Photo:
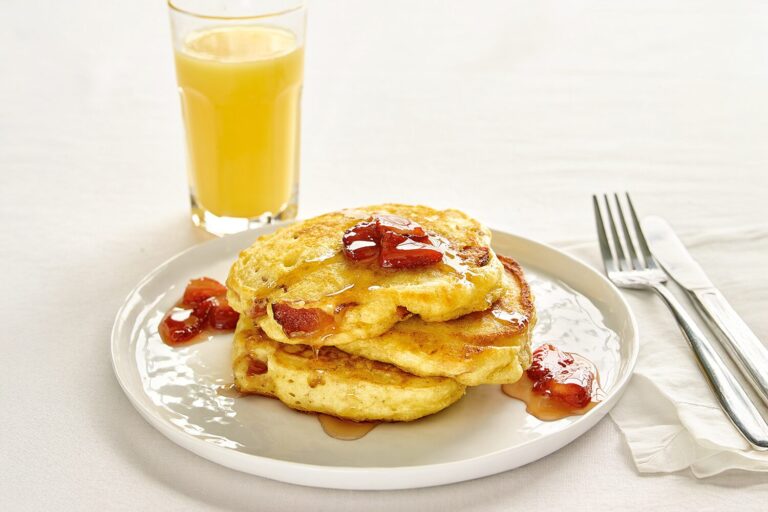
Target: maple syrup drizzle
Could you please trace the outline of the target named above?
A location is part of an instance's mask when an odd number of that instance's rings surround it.
[[[360,293],[382,289],[376,283],[382,275],[387,276],[394,270],[417,268],[426,264],[415,254],[413,264],[408,262],[408,258],[391,268],[385,268],[378,264],[376,258],[366,257],[359,261],[370,263],[367,267],[369,271],[354,276],[354,282],[343,283],[339,288],[326,294],[324,298],[333,298],[331,305],[320,303],[286,300],[273,300],[277,303],[295,304],[295,309],[315,309],[334,319],[320,328],[306,332],[302,330],[288,331],[281,321],[277,320],[288,337],[301,338],[309,344],[316,342],[323,346],[328,337],[334,335],[339,323],[344,320],[340,317],[348,308],[358,305]],[[380,220],[386,226],[385,231],[394,229],[393,233],[407,237],[413,236],[422,244],[442,255],[440,262],[435,262],[440,266],[450,268],[459,275],[462,280],[467,281],[475,274],[463,255],[458,252],[446,238],[434,233],[425,231],[422,227],[410,220],[387,214],[379,214],[347,230],[345,237],[351,234],[356,236],[356,229],[362,226],[369,230],[374,228]],[[296,266],[281,278],[281,285],[273,287],[282,289],[284,293],[310,274],[326,265],[329,259],[357,259],[354,255],[357,248],[350,245],[344,249],[306,260],[302,265]],[[267,308],[257,305],[252,316],[256,318],[267,314]],[[379,242],[373,241],[377,254],[381,250]],[[421,240],[428,239],[428,243]]]
[[[216,387],[216,394],[220,396],[231,398],[240,398],[246,396],[238,390],[234,383],[224,385],[220,385]]]
[[[336,417],[320,413],[317,417],[325,433],[331,437],[341,440],[356,440],[362,438],[381,422],[359,422],[341,419]]]
[[[350,283],[335,291],[327,294],[326,293],[325,297],[331,297],[340,295],[345,292],[355,287],[355,283]]]
[[[507,311],[501,308],[497,307],[493,307],[491,311],[492,315],[499,320],[507,322],[512,324],[523,325],[528,322],[528,317],[520,312],[514,311]]]
[[[511,384],[503,384],[500,389],[510,397],[520,400],[526,404],[526,412],[543,421],[553,421],[576,415],[583,415],[604,399],[604,393],[599,384],[599,374],[595,365],[589,360],[577,353],[568,353],[574,360],[574,364],[588,367],[594,376],[591,388],[591,400],[585,407],[576,408],[557,400],[546,394],[537,393],[534,389],[534,382],[525,371],[520,380]]]

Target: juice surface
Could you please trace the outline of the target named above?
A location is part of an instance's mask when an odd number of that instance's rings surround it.
[[[300,97],[303,78],[303,50],[291,32],[273,27],[254,25],[215,28],[192,33],[174,53],[187,140],[189,179],[198,204],[215,215],[234,217],[256,217],[268,212],[276,214],[289,203],[297,183],[299,144]]]

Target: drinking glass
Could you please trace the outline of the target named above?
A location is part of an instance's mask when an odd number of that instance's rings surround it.
[[[176,71],[186,137],[187,163],[192,222],[210,232],[219,235],[243,231],[275,221],[295,218],[297,212],[300,144],[300,105],[303,77],[306,7],[303,0],[168,0],[171,22]]]

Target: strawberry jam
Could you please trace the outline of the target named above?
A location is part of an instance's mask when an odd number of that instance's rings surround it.
[[[603,393],[599,386],[597,369],[589,360],[577,354],[565,352],[550,344],[543,344],[533,352],[531,365],[517,383],[503,385],[502,389],[505,393],[526,403],[527,411],[540,419],[553,420],[573,415],[584,414],[601,400]]]
[[[377,257],[379,250],[379,241],[380,237],[376,228],[375,222],[371,221],[357,224],[345,232],[342,239],[344,246],[344,253],[346,257],[352,260],[359,261],[369,260]]]
[[[239,313],[230,307],[225,295],[214,297],[205,300],[211,303],[211,310],[209,316],[209,323],[212,328],[216,330],[234,330],[239,319]]]
[[[189,305],[197,304],[211,297],[222,296],[226,294],[226,287],[214,279],[204,277],[202,278],[194,279],[190,281],[186,288],[182,299],[182,303]]]
[[[421,267],[433,265],[442,261],[443,257],[442,245],[437,246],[421,225],[409,220],[395,215],[379,214],[348,229],[343,236],[344,253],[347,258],[354,261],[376,261],[381,268],[404,269]]]
[[[591,391],[595,376],[590,367],[583,364],[577,363],[573,355],[562,351],[550,344],[543,344],[533,353],[532,364],[526,372],[528,377],[534,382],[533,389],[537,394],[546,395],[567,405],[576,408],[585,407],[591,400]]]
[[[217,281],[206,277],[191,280],[186,288],[182,299],[165,315],[158,328],[158,332],[165,343],[171,345],[180,345],[196,339],[206,331],[233,331],[239,318],[239,314],[229,306],[226,296],[226,287]]]
[[[432,245],[428,240],[424,242],[402,235],[392,232],[385,232],[380,241],[379,265],[383,268],[413,268],[433,265],[440,262],[443,257],[443,253]]]

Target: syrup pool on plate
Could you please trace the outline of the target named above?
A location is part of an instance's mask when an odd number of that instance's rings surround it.
[[[318,414],[318,419],[325,433],[331,437],[341,440],[356,440],[362,438],[378,425],[381,422],[358,422],[347,420],[324,414]]]

